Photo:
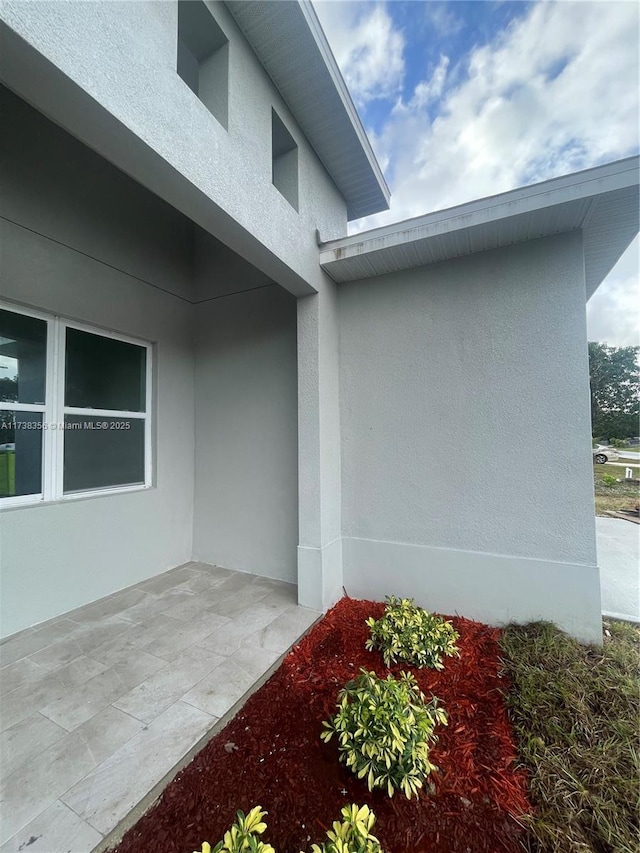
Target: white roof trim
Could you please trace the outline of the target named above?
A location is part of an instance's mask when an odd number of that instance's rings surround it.
[[[346,201],[349,219],[355,219],[389,208],[390,192],[357,111],[310,0],[225,0],[227,6],[244,35],[295,117],[304,133]]]
[[[585,260],[588,296],[594,291],[638,231],[638,194],[640,158],[636,156],[426,215],[329,242],[321,246],[320,263],[327,273],[338,282],[370,277],[569,231],[582,229],[585,236]]]

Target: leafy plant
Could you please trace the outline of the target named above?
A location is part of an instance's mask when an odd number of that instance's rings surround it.
[[[331,830],[327,830],[327,841],[320,845],[312,844],[312,853],[384,853],[377,839],[370,832],[375,822],[375,814],[365,805],[361,807],[354,804],[341,808],[342,822],[335,821]],[[257,805],[245,816],[242,811],[237,811],[237,821],[214,848],[207,842],[203,842],[201,850],[195,853],[276,853],[272,846],[261,841],[256,837],[265,831],[267,826],[263,819],[266,813]]]
[[[321,846],[316,844],[312,844],[312,853],[383,853],[377,838],[370,833],[375,821],[375,814],[365,805],[361,807],[353,804],[342,808],[342,822],[334,821],[332,830],[327,831],[327,841]]]
[[[390,675],[383,680],[374,673],[361,669],[359,676],[344,687],[338,695],[338,711],[329,721],[325,721],[321,737],[326,743],[337,734],[340,760],[360,778],[366,778],[368,788],[386,788],[390,797],[400,788],[409,799],[421,787],[425,778],[436,768],[429,762],[429,745],[437,739],[434,730],[437,723],[447,725],[447,716],[434,696],[427,705],[412,673],[403,673],[397,680]]]
[[[398,661],[405,662],[420,667],[429,667],[441,670],[444,666],[442,662],[443,655],[460,655],[455,643],[459,635],[451,623],[416,606],[413,599],[399,599],[391,595],[387,600],[384,614],[378,621],[371,617],[365,621],[371,630],[371,636],[365,643],[367,650],[378,649],[382,651],[384,661],[387,666]]]
[[[257,837],[266,830],[267,826],[263,819],[266,814],[259,806],[255,806],[246,816],[239,810],[236,817],[236,821],[225,834],[222,840],[213,847],[207,842],[203,842],[201,851],[196,853],[275,853],[274,849],[270,844],[263,842]]]
[[[622,439],[612,438],[611,437],[610,444],[611,446],[619,449],[626,448],[626,441]]]
[[[604,474],[601,478],[602,483],[608,487],[612,487],[616,485],[617,480],[615,476],[608,474]]]

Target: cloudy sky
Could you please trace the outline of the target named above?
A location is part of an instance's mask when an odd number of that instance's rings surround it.
[[[639,151],[639,5],[633,0],[473,0],[358,0],[314,0],[314,4],[392,191],[392,210],[354,223],[352,230],[375,227],[635,154]],[[639,241],[635,240],[587,306],[589,338],[618,346],[640,343]]]

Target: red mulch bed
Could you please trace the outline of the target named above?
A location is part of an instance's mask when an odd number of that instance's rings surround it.
[[[327,745],[320,741],[321,723],[335,711],[337,691],[363,667],[384,676],[387,671],[378,652],[367,652],[363,646],[368,635],[365,618],[382,616],[384,604],[343,598],[288,655],[269,681],[250,698],[239,713],[171,782],[159,800],[122,839],[117,853],[193,853],[205,839],[214,845],[233,822],[237,808],[247,811],[257,803],[268,811],[265,836],[278,853],[298,853],[325,839],[325,831],[339,816],[343,804],[369,804],[377,818],[374,831],[387,853],[517,853],[522,830],[516,818],[532,810],[528,799],[526,774],[515,767],[516,749],[502,695],[506,683],[499,675],[498,629],[457,617],[451,618],[460,635],[460,658],[447,658],[443,672],[411,668],[428,699],[432,692],[440,698],[449,716],[449,726],[438,728],[439,740],[429,753],[440,769],[417,799],[408,800],[399,792],[391,799],[382,791],[369,792],[365,784],[339,764],[335,738]],[[224,744],[235,743],[238,749],[227,753]],[[396,674],[410,667],[397,665],[390,669]]]

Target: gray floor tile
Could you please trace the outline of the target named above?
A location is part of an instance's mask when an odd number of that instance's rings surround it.
[[[203,567],[203,571],[194,572],[193,576],[174,588],[177,590],[183,590],[195,593],[200,593],[209,591],[222,585],[233,573],[228,570],[211,567],[207,571],[207,567]]]
[[[72,639],[62,639],[40,651],[30,656],[30,660],[48,670],[52,670],[69,663],[79,657],[83,654],[82,650],[76,641]]]
[[[46,705],[64,696],[69,690],[59,681],[55,672],[49,672],[36,682],[29,683],[0,698],[0,729],[3,730],[26,718]]]
[[[64,686],[71,687],[81,685],[107,669],[107,666],[96,660],[84,656],[80,656],[68,664],[55,670],[55,678]]]
[[[291,607],[278,616],[264,628],[250,638],[247,643],[282,654],[294,644],[320,616],[319,612],[300,607]]]
[[[45,648],[60,639],[70,637],[76,629],[76,624],[66,619],[61,619],[31,633],[23,633],[14,639],[9,639],[0,646],[0,664],[4,666],[35,653]]]
[[[213,613],[206,613],[188,623],[176,620],[172,620],[175,626],[162,636],[154,639],[149,643],[143,646],[144,650],[158,657],[172,661],[187,649],[200,641],[228,622],[225,618]]]
[[[116,615],[124,609],[131,607],[141,600],[145,596],[142,590],[131,588],[115,593],[100,600],[73,611],[68,618],[83,624],[92,621],[97,621],[112,615]]]
[[[135,624],[144,624],[156,614],[160,613],[166,605],[165,600],[156,595],[148,593],[144,593],[144,597],[137,603],[131,607],[124,609],[118,614],[119,618]]]
[[[132,625],[132,629],[128,635],[128,639],[139,648],[144,648],[155,641],[165,640],[181,623],[162,613],[156,613],[151,619],[147,619],[141,624]]]
[[[0,784],[0,842],[5,842],[32,820],[95,767],[95,762],[87,746],[77,733],[67,735],[41,754],[4,778]]]
[[[87,747],[96,765],[102,762],[124,745],[144,727],[142,722],[112,706],[109,706],[79,727],[74,734],[78,735]]]
[[[175,619],[188,622],[201,616],[206,612],[205,602],[201,596],[196,594],[191,594],[188,600],[173,604],[163,611],[165,615]]]
[[[105,834],[121,820],[140,800],[215,723],[214,718],[182,702],[177,702],[68,791],[61,798],[65,803],[97,830]]]
[[[169,608],[185,602],[192,602],[197,599],[197,594],[178,587],[173,587],[158,594],[157,599],[161,604],[163,611]]]
[[[228,660],[229,660],[242,669],[251,677],[252,683],[262,676],[278,659],[282,653],[264,648],[243,644],[238,651],[233,654]]]
[[[222,717],[249,689],[256,680],[246,669],[238,665],[229,657],[184,695],[182,700],[216,717]]]
[[[286,584],[277,589],[270,592],[262,601],[274,607],[279,607],[283,610],[287,607],[297,606],[297,592],[296,588]]]
[[[267,605],[264,601],[260,601],[256,605],[217,630],[198,644],[224,656],[229,656],[239,649],[243,642],[259,632],[280,615],[282,611],[281,607]]]
[[[209,672],[224,661],[223,657],[201,648],[194,647],[132,690],[118,699],[113,705],[118,708],[145,722],[149,723],[180,698]]]
[[[27,658],[23,658],[0,669],[0,692],[5,695],[16,689],[29,683],[33,683],[39,679],[44,673],[42,668]]]
[[[111,667],[118,675],[128,690],[132,689],[139,685],[155,673],[157,673],[169,665],[167,661],[150,654],[140,649],[136,649],[135,653],[128,658],[124,658],[117,662]]]
[[[149,579],[138,584],[136,588],[148,592],[155,594],[159,594],[189,580],[193,574],[189,569],[183,569],[167,572]]]
[[[90,622],[82,625],[78,631],[74,634],[74,638],[80,647],[84,655],[91,657],[92,651],[107,642],[122,638],[134,628],[131,623],[117,616],[112,616],[96,622]]]
[[[226,590],[226,583],[219,588],[203,595],[208,609],[213,612],[233,619],[246,612],[269,594],[269,590],[258,588],[254,590],[249,584],[233,590]]]
[[[65,691],[65,694],[40,709],[43,714],[69,731],[71,731],[93,717],[126,692],[127,687],[115,671],[109,669],[71,691]]]
[[[61,801],[57,800],[30,822],[8,841],[0,847],[0,853],[61,853],[89,853],[102,839],[102,835],[79,817]]]
[[[87,853],[150,790],[279,657],[279,652],[298,639],[311,618],[292,607],[296,601],[296,588],[285,583],[197,563],[192,563],[82,608],[36,629],[28,629],[0,644],[4,667],[0,671],[0,732],[0,751],[6,771],[0,790],[0,814],[5,815],[0,841],[2,853],[20,848],[49,853]]]
[[[36,712],[0,733],[0,759],[3,776],[9,775],[34,756],[38,756],[55,743],[67,735],[67,731],[39,713]]]

